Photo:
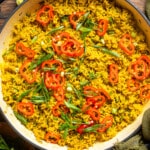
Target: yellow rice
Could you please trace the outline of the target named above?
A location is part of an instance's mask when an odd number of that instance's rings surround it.
[[[66,139],[61,138],[58,144],[61,145],[67,145],[69,149],[82,150],[91,146],[96,142],[106,141],[112,138],[120,131],[134,121],[141,112],[146,100],[140,99],[139,96],[139,89],[135,92],[131,92],[128,90],[126,82],[132,76],[126,71],[131,62],[133,62],[142,55],[140,53],[147,54],[149,50],[145,41],[145,37],[141,30],[136,26],[136,22],[133,18],[132,14],[127,10],[115,6],[114,2],[110,2],[109,0],[102,0],[101,2],[95,1],[89,1],[89,3],[84,4],[85,1],[79,1],[79,4],[75,4],[75,0],[69,1],[65,0],[64,4],[61,0],[53,2],[48,0],[43,3],[52,5],[55,13],[55,17],[48,27],[44,29],[36,22],[36,12],[27,14],[20,22],[15,25],[13,32],[13,36],[9,44],[9,49],[6,50],[3,56],[4,62],[2,66],[2,87],[4,98],[8,105],[10,105],[15,112],[17,103],[16,98],[24,92],[33,86],[24,81],[24,80],[20,75],[18,71],[24,59],[24,58],[17,55],[15,51],[15,45],[19,40],[36,52],[35,58],[38,58],[42,52],[50,53],[49,49],[52,47],[51,40],[53,36],[62,32],[61,30],[53,34],[48,34],[52,29],[51,25],[52,23],[57,27],[63,25],[66,27],[62,30],[71,34],[70,35],[84,44],[84,42],[80,37],[80,32],[71,28],[69,21],[65,21],[60,23],[59,18],[65,15],[69,15],[80,10],[85,12],[90,10],[91,12],[89,16],[92,20],[94,22],[102,18],[104,19],[113,18],[114,22],[111,26],[108,27],[109,30],[114,30],[115,34],[105,34],[103,40],[100,40],[100,36],[96,35],[94,29],[86,36],[86,51],[84,60],[81,64],[78,57],[75,62],[70,63],[68,69],[64,72],[71,72],[71,74],[67,74],[67,82],[72,84],[77,90],[80,86],[80,83],[84,81],[90,81],[90,85],[99,88],[104,88],[109,94],[112,100],[108,103],[106,103],[99,110],[102,118],[108,115],[113,115],[113,125],[104,133],[99,134],[91,133],[86,133],[81,136],[81,135],[75,132],[70,132]],[[54,117],[50,109],[55,105],[56,101],[52,95],[49,102],[35,105],[35,111],[33,116],[28,117],[28,122],[26,126],[29,129],[34,133],[37,140],[44,140],[45,133],[49,131],[54,131],[62,135],[64,131],[59,131],[60,124],[64,123],[62,119]],[[128,33],[134,34],[133,39],[135,47],[135,54],[129,57],[118,47],[118,43],[123,34]],[[119,83],[113,86],[109,83],[108,76],[108,64],[115,63],[119,64]],[[93,47],[94,43],[100,46],[105,46],[109,49],[117,52],[120,56],[119,58],[111,56],[111,55],[104,53],[98,49]],[[67,93],[67,97],[72,96],[72,101],[76,106],[80,106],[81,102],[85,102],[85,99],[76,97],[75,93],[72,91]],[[76,117],[82,118],[85,122],[89,120],[89,116],[79,112]],[[72,71],[72,70],[77,67],[79,68],[77,77]],[[89,75],[93,73],[97,78],[90,80]],[[30,101],[30,94],[23,99],[23,101]],[[148,83],[150,79],[146,79],[141,85]],[[58,55],[54,54],[56,59],[60,59]],[[35,42],[32,41],[36,36],[37,38]]]

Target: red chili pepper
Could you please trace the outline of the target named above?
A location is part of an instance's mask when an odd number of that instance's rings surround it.
[[[64,32],[60,33],[60,34],[55,36],[55,37],[52,38],[52,45],[54,50],[58,55],[62,54],[61,50],[61,46],[64,42],[69,40],[70,36],[70,34],[66,32]]]
[[[69,39],[65,42],[63,42],[65,43],[61,45],[61,50],[62,54],[65,54],[66,56],[75,57],[81,56],[84,52],[84,48],[83,47],[79,42],[74,39]]]
[[[80,134],[84,133],[84,129],[93,125],[94,123],[94,121],[92,120],[88,123],[90,124],[82,124],[77,128],[77,132]]]
[[[101,88],[99,89],[98,90],[98,95],[103,96],[104,96],[106,101],[111,99],[109,94],[108,93],[108,92]]]
[[[49,143],[57,144],[60,139],[60,135],[56,133],[50,131],[46,133],[44,138],[46,142],[51,142]]]
[[[110,100],[111,99],[109,95],[104,89],[100,88],[100,89],[90,86],[85,86],[83,89],[84,95],[87,97],[101,96],[105,97],[106,100]]]
[[[32,103],[30,102],[19,102],[17,105],[17,109],[19,113],[23,114],[25,116],[32,116],[34,113],[34,107]]]
[[[23,63],[19,70],[21,76],[29,83],[30,83],[30,84],[35,82],[36,80],[37,73],[38,69],[38,67],[35,69],[31,71],[28,70],[29,63],[31,63],[31,60],[30,59],[26,59]]]
[[[37,12],[36,21],[42,25],[44,27],[46,27],[53,18],[54,16],[53,11],[53,7],[50,5],[46,5],[44,6]]]
[[[133,75],[133,77],[137,79],[138,80],[143,80],[147,78],[148,76],[149,78],[150,72],[150,59],[147,57],[149,56],[143,55],[141,56],[134,62],[130,65],[128,69],[129,73]]]
[[[92,108],[89,108],[86,112],[92,119],[94,121],[99,121],[100,117],[100,114],[99,110],[96,109],[91,107]]]
[[[141,56],[140,56],[138,60],[140,60],[144,61],[146,65],[145,64],[146,67],[145,72],[146,72],[145,76],[147,77],[145,78],[149,77],[150,73],[150,59],[147,55],[143,55]]]
[[[90,86],[84,86],[83,90],[84,94],[86,97],[91,97],[99,95],[98,94],[98,89],[94,87]]]
[[[52,110],[52,114],[56,117],[60,117],[61,116],[61,112],[66,113],[70,112],[69,111],[69,110],[66,106],[63,101],[57,101],[56,105],[53,106]]]
[[[56,90],[64,85],[65,79],[63,76],[62,78],[60,74],[55,74],[49,71],[48,70],[45,74],[45,78],[44,81],[47,88],[52,88],[50,89]]]
[[[111,84],[115,84],[118,83],[118,79],[119,81],[118,76],[118,65],[114,64],[110,64],[109,67],[109,80]]]
[[[86,103],[82,106],[82,112],[85,113],[89,110],[88,109],[92,108],[91,107],[91,105]]]
[[[63,87],[59,87],[58,89],[53,91],[54,96],[57,101],[64,101],[64,96],[65,98],[64,91]]]
[[[98,27],[97,34],[100,36],[104,36],[108,29],[108,20],[102,19],[98,21]]]
[[[96,96],[89,98],[86,99],[87,103],[88,104],[96,109],[100,108],[106,101],[105,97],[101,95],[100,96]]]
[[[127,86],[130,92],[131,91],[133,92],[136,91],[140,88],[140,83],[135,79],[129,79],[127,82]]]
[[[113,121],[113,117],[112,116],[108,116],[104,118],[100,124],[102,125],[98,130],[98,132],[102,132],[101,133],[106,131],[111,125],[112,127]]]
[[[150,99],[150,84],[146,84],[148,85],[144,85],[140,90],[140,97],[144,99]]]
[[[24,47],[24,44],[20,42],[19,41],[16,45],[16,52],[17,54],[25,56],[29,58],[34,58],[35,55],[35,51],[31,50],[31,49],[26,47],[25,45]]]
[[[134,53],[135,49],[134,45],[132,41],[132,38],[130,34],[127,34],[123,35],[124,36],[120,39],[119,43],[119,47],[128,55],[132,55]]]
[[[76,12],[74,13],[69,16],[69,20],[74,29],[76,29],[76,27],[81,16],[82,16],[86,13],[84,12]]]
[[[85,131],[83,130],[88,127],[88,124],[82,124],[77,128],[77,132],[81,134]]]

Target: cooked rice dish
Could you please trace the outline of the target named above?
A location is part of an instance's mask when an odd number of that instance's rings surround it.
[[[42,140],[62,146],[66,146],[70,149],[79,150],[87,149],[97,142],[103,142],[112,139],[119,132],[133,122],[139,115],[150,97],[150,78],[148,78],[150,74],[150,58],[149,54],[150,50],[147,46],[145,36],[142,31],[138,28],[132,14],[128,10],[118,7],[113,0],[77,1],[72,0],[61,1],[44,0],[40,5],[36,12],[29,13],[24,16],[22,20],[15,24],[9,44],[9,48],[4,51],[3,56],[3,63],[1,64],[2,76],[2,87],[3,97],[7,104],[11,106],[17,119],[28,129],[32,131],[39,142]]]

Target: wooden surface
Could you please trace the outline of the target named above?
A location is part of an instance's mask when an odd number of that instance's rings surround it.
[[[17,6],[16,4],[16,0],[4,0],[0,5],[0,29],[1,27],[5,21],[12,12]],[[132,1],[141,11],[145,12],[145,4],[146,0],[129,0]]]

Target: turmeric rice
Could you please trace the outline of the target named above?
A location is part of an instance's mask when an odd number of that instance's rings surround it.
[[[16,116],[27,128],[33,132],[38,141],[44,140],[51,143],[67,146],[71,150],[80,150],[87,149],[96,142],[102,142],[112,139],[119,132],[130,124],[138,117],[147,101],[150,97],[150,78],[148,78],[150,74],[150,62],[149,49],[146,43],[145,36],[141,30],[136,26],[136,22],[130,12],[117,6],[113,0],[77,1],[72,0],[61,1],[44,0],[39,9],[35,12],[29,13],[14,26],[13,35],[9,45],[9,49],[5,50],[3,54],[2,75],[2,90],[4,98],[7,104],[11,106]]]

